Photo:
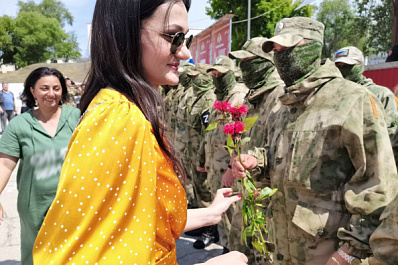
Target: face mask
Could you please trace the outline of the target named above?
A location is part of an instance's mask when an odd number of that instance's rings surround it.
[[[363,72],[364,72],[364,67],[362,64],[350,65],[347,64],[345,65],[338,67],[341,73],[345,79],[355,82],[357,82],[361,80]]]
[[[312,41],[312,42],[297,46],[292,47],[286,50],[279,51],[274,53],[274,61],[281,79],[285,82],[286,86],[288,87],[300,82],[305,79],[313,73],[320,67],[321,61],[322,44],[316,41]]]
[[[236,82],[235,78],[234,73],[233,71],[228,71],[227,73],[219,77],[213,77],[213,83],[216,89],[215,89],[214,93],[216,94],[217,100],[223,100],[227,96],[229,91],[233,86]]]
[[[242,71],[243,81],[249,89],[256,89],[263,86],[269,76],[275,68],[274,64],[270,61],[261,57],[257,57],[252,59],[240,62],[240,67]]]
[[[211,77],[207,75],[203,74],[199,74],[198,76],[193,79],[193,86],[194,90],[198,91],[202,91],[202,92],[210,90],[213,86]]]
[[[179,81],[181,85],[185,88],[187,88],[192,85],[192,78],[187,75],[188,74],[184,73],[179,76]]]

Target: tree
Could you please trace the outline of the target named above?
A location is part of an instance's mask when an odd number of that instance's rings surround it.
[[[57,20],[53,18],[47,18],[40,14],[35,12],[29,12],[25,13],[20,13],[16,19],[10,19],[7,15],[1,18],[0,22],[9,26],[6,32],[0,36],[0,40],[4,40],[5,46],[1,45],[2,54],[0,58],[3,59],[3,63],[8,63],[15,64],[19,67],[23,67],[27,65],[44,61],[50,58],[52,47],[67,38],[66,33],[61,29]]]
[[[65,40],[61,42],[56,44],[54,47],[54,54],[56,58],[65,58],[67,63],[70,59],[75,59],[81,57],[81,55],[79,51],[79,46],[78,44],[76,35],[72,32],[72,33],[68,34],[68,36]]]
[[[366,32],[367,40],[363,51],[365,55],[389,51],[392,45],[393,28],[394,18],[394,11],[390,0],[355,0],[355,8],[357,11],[357,15],[359,19],[357,24],[361,31]]]
[[[250,37],[273,37],[275,27],[278,21],[285,17],[302,16],[311,17],[315,6],[307,6],[298,10],[294,10],[300,5],[301,1],[295,2],[293,5],[292,0],[288,0],[284,2],[277,0],[252,0],[251,3],[251,28]],[[232,24],[232,44],[231,46],[232,50],[236,50],[241,49],[247,38],[247,22],[236,23],[240,21],[247,19],[247,0],[209,0],[210,8],[206,8],[206,13],[214,19],[218,19],[227,14],[235,14]]]
[[[12,33],[15,27],[15,24],[12,18],[6,15],[2,17],[0,17],[0,58],[4,62],[11,62],[15,53],[15,47],[13,43]]]
[[[350,5],[348,0],[328,0],[321,3],[317,16],[317,20],[321,22],[325,25],[324,40],[324,45],[322,55],[325,58],[330,58],[340,48],[348,46],[355,46],[362,50],[365,48],[367,38],[363,28],[357,26],[359,22],[359,18],[355,16],[355,14]]]
[[[62,28],[65,26],[65,23],[72,25],[73,23],[73,17],[70,12],[66,9],[64,5],[61,1],[53,0],[43,0],[40,4],[36,4],[33,0],[26,2],[18,1],[19,13],[26,12],[37,12],[43,15],[48,18],[54,18],[58,20]]]

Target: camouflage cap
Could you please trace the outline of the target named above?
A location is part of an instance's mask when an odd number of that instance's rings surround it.
[[[268,40],[263,43],[262,48],[264,52],[270,52],[273,48],[273,43],[276,43],[282,46],[287,47],[291,47],[295,45],[299,42],[304,39],[308,39],[313,40],[319,42],[323,45],[324,30],[324,26],[322,23],[310,18],[304,17],[294,17],[290,18],[285,18],[278,22],[275,29],[274,37]]]
[[[261,37],[256,37],[249,40],[243,45],[242,50],[234,51],[229,53],[229,57],[233,59],[237,59],[241,60],[246,58],[250,58],[256,56],[258,56],[269,60],[273,62],[273,54],[271,53],[265,53],[262,49],[262,44],[269,39]]]
[[[191,64],[193,63],[184,62],[180,62],[180,64],[178,68],[178,72],[181,73],[183,73],[194,70],[195,69],[195,65]]]
[[[231,70],[234,71],[235,69],[235,63],[232,59],[227,56],[223,55],[217,57],[215,63],[206,71],[209,72],[215,70],[219,71],[219,72],[224,74]]]
[[[195,76],[201,74],[206,74],[208,69],[212,66],[209,65],[204,63],[197,63],[194,68],[194,69],[188,71],[187,74],[191,76]]]
[[[364,57],[362,52],[357,48],[353,46],[349,46],[351,47],[346,47],[342,48],[335,53],[334,61],[335,63],[340,62],[352,65],[359,64],[364,64]]]

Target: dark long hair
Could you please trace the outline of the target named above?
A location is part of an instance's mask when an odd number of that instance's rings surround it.
[[[181,182],[185,182],[185,172],[172,144],[165,131],[163,101],[157,90],[150,82],[145,73],[142,62],[141,27],[142,21],[152,16],[158,7],[165,3],[170,2],[169,12],[174,3],[182,1],[188,11],[190,7],[190,0],[97,0],[92,23],[91,50],[91,67],[88,76],[86,89],[80,101],[82,114],[84,113],[91,102],[101,89],[109,86],[123,94],[131,101],[138,106],[152,126],[153,132],[163,153],[169,158]],[[160,106],[161,111],[157,112]],[[162,113],[161,118],[158,113]]]
[[[45,67],[41,67],[32,71],[29,75],[25,81],[23,93],[22,92],[21,97],[22,101],[26,102],[27,107],[30,108],[34,108],[35,106],[35,99],[30,89],[31,87],[34,88],[36,84],[39,79],[45,76],[53,76],[57,77],[60,82],[62,89],[62,93],[61,102],[67,102],[69,99],[69,97],[66,85],[65,79],[61,72],[56,69],[52,68]]]

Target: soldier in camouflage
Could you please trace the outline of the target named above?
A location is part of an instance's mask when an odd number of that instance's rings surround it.
[[[382,104],[359,85],[344,79],[336,66],[329,59],[321,66],[321,53],[323,41],[324,24],[312,19],[302,17],[284,18],[277,24],[274,37],[264,43],[262,47],[265,52],[274,51],[274,61],[280,76],[286,85],[284,94],[279,97],[280,102],[270,111],[268,121],[268,141],[265,158],[272,188],[279,189],[271,198],[269,209],[269,240],[275,244],[275,250],[271,256],[274,264],[318,264],[337,265],[358,264],[372,254],[369,244],[369,238],[379,224],[381,210],[394,198],[397,185],[397,173],[390,143]],[[235,177],[244,176],[244,167],[250,169],[256,166],[256,158],[247,154],[243,158],[243,165],[233,159],[232,170]]]
[[[382,221],[379,227],[375,230],[370,239],[370,245],[373,251],[374,257],[388,265],[396,265],[398,261],[398,196],[396,196],[394,200],[387,206],[381,215],[380,218]]]
[[[210,188],[212,199],[216,194],[218,189],[222,188],[222,177],[228,167],[230,159],[229,153],[225,148],[226,142],[226,138],[222,130],[211,130],[206,132],[199,151],[198,172],[207,172],[207,182]],[[215,87],[215,93],[218,101],[229,101],[232,106],[242,104],[248,89],[243,83],[238,83],[235,78],[236,71],[235,62],[227,56],[218,56],[216,60],[215,64],[206,71],[213,75],[213,83]],[[221,244],[224,246],[225,253],[228,248],[228,237],[231,226],[230,222],[234,206],[231,206],[226,213],[223,213],[222,220],[219,224],[222,232]],[[203,248],[214,242],[214,238],[209,238],[206,232],[197,240],[196,245],[201,246]],[[209,119],[210,123],[218,119],[216,111],[212,108]]]
[[[206,172],[200,172],[196,171],[196,164],[199,158],[198,155],[200,144],[204,136],[204,131],[209,123],[209,117],[210,111],[216,99],[213,88],[212,77],[199,71],[190,74],[197,74],[193,81],[193,85],[194,101],[188,107],[188,117],[186,125],[186,136],[188,140],[187,145],[186,154],[189,160],[189,166],[192,173],[192,183],[196,201],[199,207],[206,207],[210,205],[212,199],[210,194],[209,187],[207,183],[207,176]],[[214,237],[214,243],[219,240],[218,235],[217,226],[211,226],[204,229],[204,233],[208,234],[210,237]],[[202,242],[195,243],[193,248],[204,248],[201,244]]]
[[[259,117],[252,129],[245,133],[245,137],[250,137],[251,139],[242,150],[242,152],[259,157],[257,167],[252,169],[252,175],[258,187],[270,186],[269,177],[265,178],[263,170],[266,162],[260,159],[264,157],[263,151],[266,144],[267,126],[268,113],[278,103],[278,97],[284,93],[284,83],[280,78],[275,66],[273,59],[273,52],[265,53],[262,49],[262,45],[266,38],[257,37],[246,42],[240,51],[230,52],[229,57],[239,60],[243,76],[243,81],[250,90],[245,99],[244,104],[249,106],[247,117]],[[243,251],[243,247],[240,240],[242,215],[241,212],[241,203],[238,203],[232,218],[232,225],[229,237],[228,246],[233,250],[239,250],[244,252],[250,259],[254,259],[255,254],[257,257],[257,264],[266,264],[258,254],[254,248],[250,248],[250,251]],[[234,180],[231,169],[228,169],[223,178],[223,182],[225,186],[230,186],[234,184]]]
[[[381,102],[386,112],[386,120],[390,138],[393,149],[396,164],[398,167],[398,112],[397,105],[398,99],[391,90],[386,87],[380,86],[374,83],[372,79],[367,78],[363,75],[364,69],[364,58],[362,52],[357,48],[352,46],[350,47],[345,47],[336,52],[334,61],[337,67],[338,67],[344,78],[359,84],[365,87],[377,97]]]

